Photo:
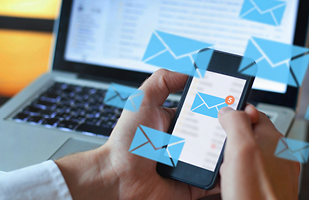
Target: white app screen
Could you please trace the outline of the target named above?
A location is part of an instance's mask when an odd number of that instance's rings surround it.
[[[174,135],[184,138],[185,142],[179,161],[181,161],[207,170],[214,171],[218,161],[226,136],[225,132],[219,123],[217,116],[218,110],[225,106],[229,106],[236,110],[246,82],[247,80],[208,71],[207,71],[203,79],[193,78],[191,85],[188,92],[181,111],[172,133]],[[234,103],[230,104],[230,96],[234,97]],[[226,98],[228,104],[224,103]]]

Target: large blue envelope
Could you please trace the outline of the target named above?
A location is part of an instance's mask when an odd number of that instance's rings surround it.
[[[257,22],[275,26],[280,26],[286,7],[286,2],[284,1],[272,0],[245,0],[239,16],[244,19]]]
[[[308,107],[305,115],[305,119],[309,120],[309,105]]]
[[[195,97],[192,107],[191,106],[191,111],[196,113],[204,115],[215,118],[218,118],[218,113],[221,108],[229,106],[225,103],[225,99],[198,92]]]
[[[257,73],[256,70],[253,73],[246,69],[246,65],[242,62],[239,68],[239,71],[244,74],[251,75],[261,78],[273,81],[290,85],[296,87],[300,87],[302,83],[309,64],[309,49],[307,48],[295,46],[264,39],[254,37],[249,40],[244,55],[244,56],[249,57],[255,60],[257,64],[258,68]]]
[[[200,78],[203,78],[214,50],[210,49],[205,50],[199,53],[199,50],[211,47],[211,44],[187,38],[163,32],[159,31],[155,31],[152,35],[144,55],[142,61],[148,64],[185,74],[193,76]],[[203,64],[199,61],[195,66],[193,63],[198,56],[203,60]]]
[[[286,138],[281,138],[278,143],[275,153],[275,156],[281,158],[287,159],[288,160],[297,161],[301,163],[305,163],[308,162],[309,154],[309,143],[292,139]]]
[[[105,104],[132,111],[133,112],[138,112],[140,106],[142,102],[144,96],[144,92],[135,88],[130,87],[114,83],[111,83],[105,96],[104,101]]]
[[[174,167],[176,167],[179,158],[185,142],[186,141],[182,138],[172,135],[147,127],[142,125],[140,125],[137,129],[129,150],[129,152],[164,164]]]

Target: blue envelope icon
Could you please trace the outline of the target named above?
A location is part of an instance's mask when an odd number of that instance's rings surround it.
[[[286,7],[286,2],[284,1],[272,0],[245,0],[239,16],[244,19],[257,22],[275,26],[280,26]]]
[[[210,48],[212,44],[207,43],[183,37],[159,31],[154,31],[151,37],[148,45],[144,55],[142,61],[148,64],[158,67],[197,77],[199,78],[203,78],[214,50]],[[193,64],[198,54],[203,54],[203,63],[197,62],[200,64]],[[200,49],[204,49],[204,51],[198,53]],[[209,48],[206,51],[205,48]],[[198,57],[202,58],[201,56]]]
[[[140,125],[137,129],[129,150],[129,152],[164,164],[174,167],[176,167],[179,158],[184,145],[185,141],[184,139],[176,136],[159,131],[142,125]]]
[[[281,158],[283,158],[288,160],[297,161],[301,163],[305,163],[308,162],[309,154],[309,143],[292,139],[286,138],[281,138],[278,143],[277,146],[275,153],[275,156]]]
[[[296,46],[286,44],[269,40],[254,37],[249,40],[245,51],[244,56],[254,59],[257,64],[258,68],[257,72],[252,73],[245,63],[241,63],[239,70],[241,73],[265,79],[281,83],[290,85],[296,87],[300,87],[302,83],[309,64],[309,49],[307,48]]]
[[[132,111],[133,112],[138,112],[140,106],[142,102],[144,96],[144,92],[142,90],[138,90],[134,88],[114,83],[111,83],[105,96],[104,101],[105,104]]]
[[[308,107],[305,115],[305,119],[309,120],[309,105]]]
[[[202,93],[198,92],[195,97],[193,104],[190,111],[200,114],[214,118],[218,118],[218,113],[221,108],[229,106],[225,103],[225,99],[223,98],[217,97]]]

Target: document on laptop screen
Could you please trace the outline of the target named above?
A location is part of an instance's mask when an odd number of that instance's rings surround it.
[[[250,37],[257,37],[272,40],[289,44],[293,43],[297,14],[298,0],[286,0],[286,8],[284,12],[280,26],[275,26],[243,19],[239,16],[245,0],[189,0],[163,0],[159,1],[143,0],[132,0],[128,1],[118,0],[74,0],[69,25],[68,38],[65,50],[65,59],[69,61],[78,62],[110,67],[151,73],[159,68],[141,62],[151,36],[155,30],[162,31],[197,40],[208,43],[213,44],[215,49],[243,55]],[[281,83],[272,82],[257,78],[252,88],[283,93],[286,91],[286,85]]]

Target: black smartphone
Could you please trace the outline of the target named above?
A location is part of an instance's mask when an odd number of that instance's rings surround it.
[[[189,77],[174,118],[171,123],[168,133],[185,139],[185,143],[182,150],[176,167],[172,167],[159,163],[157,165],[157,171],[160,175],[170,178],[204,189],[210,189],[215,186],[216,180],[223,157],[223,153],[226,136],[225,132],[219,123],[218,116],[218,112],[222,107],[229,106],[238,110],[243,110],[245,106],[254,80],[254,76],[249,76],[239,73],[239,67],[243,60],[242,56],[235,55],[214,50],[206,72],[204,78]],[[255,65],[253,60],[247,67]]]

